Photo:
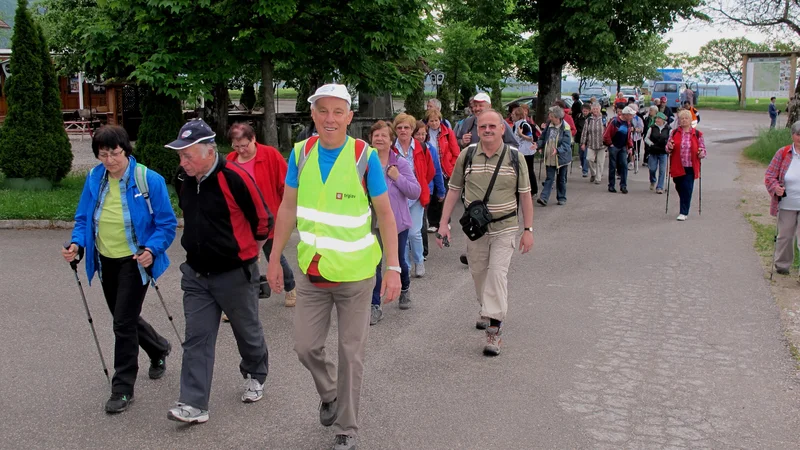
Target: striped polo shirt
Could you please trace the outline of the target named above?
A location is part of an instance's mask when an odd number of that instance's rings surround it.
[[[474,201],[483,199],[502,152],[502,148],[489,157],[484,153],[480,142],[461,151],[449,182],[449,189],[456,191],[465,190],[465,207]],[[487,206],[490,213],[495,218],[517,211],[516,193],[528,193],[532,190],[525,162],[519,164],[519,175],[515,172],[511,159],[511,152],[517,152],[517,147],[509,146],[500,169],[494,186],[489,197]],[[501,221],[490,223],[488,227],[488,235],[497,235],[503,233],[515,233],[518,229],[518,216],[514,216]],[[464,170],[466,157],[470,149],[477,147],[472,159],[472,163],[465,175]]]

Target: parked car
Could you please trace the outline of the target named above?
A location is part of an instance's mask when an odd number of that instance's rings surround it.
[[[644,105],[644,99],[640,88],[632,86],[622,86],[619,91],[624,95],[626,99],[630,97],[634,98],[638,106],[641,107]]]
[[[652,96],[653,99],[663,97],[667,97],[667,104],[674,112],[681,104],[681,99],[686,88],[686,83],[679,81],[656,81],[654,84]],[[697,83],[690,83],[691,88],[695,94],[694,103],[697,104],[700,96]]]
[[[508,105],[515,102],[521,104],[527,104],[532,115],[534,114],[536,109],[537,104],[538,104],[536,96],[524,96],[526,97],[521,97],[513,100],[504,104],[503,105],[503,109],[501,113],[507,116],[508,112]]]
[[[579,95],[580,100],[585,103],[589,102],[593,95],[600,103],[601,107],[605,108],[610,106],[610,95],[608,91],[603,87],[596,86],[594,87],[585,88]]]

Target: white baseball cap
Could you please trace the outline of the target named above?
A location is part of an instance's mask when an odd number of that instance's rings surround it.
[[[313,95],[308,98],[308,102],[313,105],[316,100],[325,97],[332,97],[342,99],[348,103],[348,108],[351,104],[351,97],[345,85],[339,84],[325,84],[317,89]]]
[[[473,101],[480,102],[485,102],[491,105],[491,99],[488,94],[482,92],[477,94],[473,97]]]
[[[627,106],[623,109],[622,113],[625,114],[629,114],[634,115],[637,113],[629,106]]]

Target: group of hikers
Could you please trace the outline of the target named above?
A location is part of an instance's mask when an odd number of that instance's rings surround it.
[[[596,184],[602,183],[606,153],[609,157],[608,190],[614,193],[618,173],[621,193],[627,193],[628,161],[644,150],[650,170],[651,190],[662,194],[667,165],[681,197],[681,221],[688,215],[694,178],[699,177],[705,146],[691,103],[673,118],[669,107],[657,103],[640,114],[635,102],[619,99],[612,118],[605,117],[598,102],[574,103],[569,110],[561,99],[548,109],[548,121],[540,125],[529,119],[527,105],[510,104],[507,117],[493,108],[486,92],[475,95],[470,102],[472,115],[451,128],[435,98],[427,102],[424,121],[402,112],[390,122],[378,121],[369,130],[369,142],[346,135],[353,114],[346,86],[328,83],[309,97],[314,132],[294,145],[287,162],[275,148],[257,143],[253,128],[245,123],[234,123],[227,134],[234,151],[225,156],[218,153],[213,130],[200,118],[187,122],[166,148],[179,155],[180,167],[174,181],[185,223],[181,241],[187,259],[180,265],[185,325],[179,396],[166,418],[183,423],[203,423],[209,420],[209,401],[220,320],[229,321],[241,357],[240,370],[245,385],[240,400],[249,404],[263,398],[269,355],[259,314],[259,297],[284,292],[284,306],[294,307],[294,352],[311,374],[320,399],[318,420],[335,431],[334,450],[355,449],[366,343],[369,328],[383,319],[383,308],[397,298],[399,310],[411,309],[410,279],[424,277],[430,232],[440,248],[451,245],[453,212],[460,201],[466,210],[457,222],[467,239],[461,261],[470,267],[478,306],[475,328],[483,330],[482,349],[485,356],[499,356],[508,305],[507,272],[515,250],[528,253],[533,245],[533,198],[546,207],[554,183],[559,206],[566,203],[567,171],[577,148],[583,177]],[[139,316],[147,290],[170,266],[167,251],[175,237],[177,222],[163,177],[134,160],[130,140],[122,127],[104,126],[93,135],[92,150],[100,163],[89,172],[77,210],[71,240],[61,252],[72,265],[82,260],[90,283],[97,273],[112,317],[115,337],[113,385],[104,409],[109,413],[123,412],[133,404],[140,345],[151,361],[148,375],[154,380],[163,377],[173,345]],[[324,349],[334,306],[338,314],[338,365]],[[297,228],[297,265],[303,274],[296,277],[283,253]],[[533,157],[540,152],[547,175],[539,193]],[[268,264],[263,277],[258,265],[262,251]]]

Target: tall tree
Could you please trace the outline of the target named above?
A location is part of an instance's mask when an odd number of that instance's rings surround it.
[[[537,109],[537,119],[543,120],[546,108],[560,95],[562,70],[567,63],[585,70],[602,67],[605,61],[619,60],[630,50],[638,47],[652,35],[665,33],[679,17],[702,17],[695,10],[701,0],[676,0],[668,2],[649,0],[634,2],[621,2],[614,0],[519,0],[517,8],[517,14],[520,22],[533,32],[539,61],[539,95]]]
[[[5,89],[8,106],[8,113],[0,137],[0,169],[9,178],[30,178],[45,177],[57,182],[56,172],[42,173],[41,164],[46,155],[46,150],[39,145],[38,140],[42,133],[43,87],[41,60],[39,52],[41,44],[40,37],[28,12],[26,0],[19,0],[15,16],[15,26],[12,38],[12,53],[11,68],[13,75],[6,80]]]
[[[609,59],[603,65],[591,65],[587,70],[579,70],[580,75],[595,79],[607,79],[615,82],[618,92],[621,86],[629,84],[639,86],[647,79],[655,79],[658,75],[657,69],[666,66],[669,62],[666,51],[672,41],[664,40],[660,35],[652,34],[637,46],[620,55],[618,60]]]
[[[730,80],[736,87],[739,101],[742,97],[742,52],[766,51],[769,49],[767,45],[755,43],[743,37],[738,38],[726,38],[713,40],[702,46],[696,59],[700,72],[708,74],[716,78]]]

